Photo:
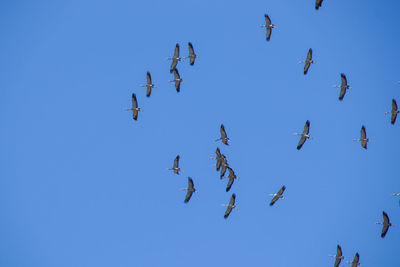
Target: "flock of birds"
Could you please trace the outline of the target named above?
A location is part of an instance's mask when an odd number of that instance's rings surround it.
[[[186,57],[180,57],[180,45],[176,44],[173,57],[166,59],[172,61],[169,72],[174,74],[174,79],[169,81],[174,83],[176,91],[180,93],[180,86],[183,81],[177,68],[178,62],[188,59],[191,66],[194,65],[196,58],[200,58],[194,51],[193,45],[189,41],[188,46],[189,55]],[[216,170],[220,172],[220,179],[228,178],[226,192],[229,192],[233,184],[237,177],[233,169],[228,163],[227,157],[222,153],[217,146],[215,157],[211,157],[210,159],[216,160]],[[300,150],[306,141],[311,138],[310,133],[310,121],[307,119],[302,133],[293,133],[300,137],[296,150]],[[347,90],[352,88],[348,84],[347,78],[345,74],[341,73],[341,84],[333,86],[340,89],[339,100],[343,100]],[[273,29],[278,27],[271,22],[269,15],[264,14],[266,24],[258,26],[266,29],[266,40],[270,41]],[[189,202],[193,194],[197,192],[194,186],[194,182],[192,178],[188,176],[188,188],[182,188],[186,193],[184,204]],[[235,204],[237,194],[233,193],[228,204],[220,204],[226,208],[224,219],[228,218],[233,209],[239,209]],[[304,64],[304,76],[308,73],[310,66],[316,62],[312,58],[313,50],[310,48],[304,61],[300,61],[299,64]],[[132,112],[133,119],[137,121],[139,111],[143,110],[139,107],[136,95],[132,92],[132,108],[124,109]],[[376,222],[383,226],[381,233],[383,239],[392,225],[386,212],[383,211],[383,222]],[[367,149],[367,143],[372,141],[367,137],[365,125],[362,125],[361,130],[360,139],[352,139],[361,143],[362,148]],[[150,72],[146,73],[147,84],[138,86],[146,88],[146,96],[150,97],[153,88],[156,88],[152,81]],[[391,124],[395,124],[397,116],[400,112],[395,99],[392,99],[392,110],[384,113],[391,114]],[[283,193],[287,187],[282,186],[277,193],[268,195],[273,197],[268,205],[272,206],[280,199],[284,199]],[[224,145],[228,146],[230,140],[227,135],[224,125],[220,125],[220,138],[214,141],[221,141]],[[334,266],[338,267],[341,261],[345,259],[343,255],[341,246],[337,244],[337,250],[336,255],[328,255],[335,258]],[[174,160],[173,167],[167,169],[178,175],[183,172],[179,166],[180,155],[177,155]],[[352,261],[345,261],[352,264],[351,267],[356,267],[360,265],[359,261],[360,257],[357,251]],[[322,5],[323,0],[315,0],[315,9],[318,10]],[[400,196],[400,193],[397,193],[393,196]],[[228,170],[228,176],[224,176]]]

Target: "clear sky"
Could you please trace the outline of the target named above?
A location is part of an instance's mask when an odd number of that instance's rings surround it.
[[[2,127],[0,134],[0,266],[25,267],[85,267],[233,266],[316,267],[333,265],[334,259],[327,256],[335,253],[337,244],[342,246],[344,256],[350,259],[358,252],[363,266],[399,267],[400,221],[399,198],[391,195],[400,192],[398,151],[400,147],[400,119],[394,127],[385,111],[390,111],[392,97],[400,103],[399,1],[325,0],[319,11],[314,10],[314,0],[224,1],[98,1],[73,1],[1,1],[0,6],[0,119]],[[199,56],[194,66],[180,62],[178,68],[184,81],[179,95],[170,82],[169,61],[176,43],[181,44],[181,55],[187,56],[187,44],[190,40]],[[221,181],[210,158],[218,146],[225,155],[238,177],[229,193],[225,192],[226,181]],[[292,132],[301,132],[307,118],[311,123],[312,140],[308,140],[300,151],[296,150],[298,139]],[[144,110],[135,122],[124,108],[130,107],[132,91],[136,93],[139,104]],[[347,74],[350,89],[341,103],[338,99],[339,90],[331,86],[340,83],[340,72]],[[264,13],[268,13],[277,28],[273,30],[270,43],[265,41],[265,30],[257,26],[264,23]],[[191,176],[198,191],[187,204],[182,203],[186,194],[179,189],[187,186],[187,176]],[[315,62],[306,76],[297,61],[304,60],[309,48],[313,49]],[[151,72],[156,86],[150,98],[145,98],[145,89],[137,85],[145,83],[147,70]],[[386,211],[395,227],[390,228],[385,239],[380,238],[382,211]],[[228,203],[231,193],[236,193],[238,208],[225,220],[223,203]],[[371,140],[367,151],[351,139],[358,138],[363,123]],[[221,122],[232,140],[230,147],[216,142]],[[282,185],[286,185],[285,198],[269,208],[270,194],[277,192]],[[182,174],[178,176],[167,170],[178,153],[181,157]]]

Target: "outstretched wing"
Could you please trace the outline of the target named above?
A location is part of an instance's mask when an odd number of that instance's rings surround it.
[[[222,161],[221,167],[220,178],[222,179],[224,176],[226,172],[226,170],[228,166],[225,156],[224,155],[224,159]]]
[[[180,157],[181,156],[177,155],[174,161],[173,168],[175,169],[179,167],[179,161]]]
[[[170,68],[170,73],[171,73],[175,70],[178,63],[178,61],[177,60],[173,58],[172,61]]]
[[[398,109],[398,107],[395,99],[392,99],[392,111],[397,111]]]
[[[267,27],[266,30],[266,40],[269,41],[270,41],[271,36],[272,32],[272,29],[269,27]]]
[[[150,72],[147,72],[146,78],[147,78],[146,92],[146,96],[149,97],[150,97],[152,89],[152,80]]]
[[[220,130],[221,138],[223,139],[227,138],[227,135],[223,124],[221,124]]]
[[[342,259],[341,257],[342,255],[342,250],[340,246],[341,245],[337,245],[337,249],[336,258],[334,265],[334,267],[338,267]]]
[[[179,73],[177,69],[176,68],[172,71],[174,72],[175,86],[177,92],[180,92],[180,87],[181,81]]]
[[[179,45],[177,42],[174,52],[174,57],[177,58],[179,57]]]
[[[366,130],[364,124],[361,129],[361,140],[362,138],[361,144],[363,148],[367,149],[367,141],[365,140],[366,138]]]
[[[132,94],[132,104],[133,112],[132,110],[133,115],[133,119],[136,120],[137,120],[138,115],[138,111],[135,109],[138,107],[137,98],[136,100],[136,96],[133,92]]]
[[[234,180],[234,178],[230,176],[229,177],[228,183],[226,188],[226,192],[230,192],[229,191],[231,188],[233,184]]]
[[[303,134],[307,134],[308,135],[309,134],[310,122],[311,121],[307,120],[304,127],[303,132]]]
[[[283,187],[279,190],[277,194],[280,195],[282,195],[286,188],[285,186],[281,186]]]
[[[275,205],[273,204],[280,198],[278,196],[274,196],[269,205],[271,206]]]
[[[221,167],[221,165],[223,162],[223,157],[221,155],[219,148],[217,148],[216,151],[216,159],[217,161],[216,166],[216,170],[219,171]]]
[[[311,64],[309,61],[306,61],[304,67],[304,75],[306,75]]]
[[[147,72],[146,77],[148,86],[149,85],[151,85],[152,84],[152,80],[150,72]]]
[[[355,256],[352,263],[352,267],[357,267],[359,262],[359,255],[358,251],[355,255]]]
[[[194,51],[193,46],[191,42],[188,43],[189,51],[190,65],[194,65],[195,60],[196,56],[195,52]]]
[[[397,113],[398,109],[397,104],[394,98],[392,101],[392,111],[391,120],[391,124],[395,124],[395,122],[397,117]]]
[[[187,203],[190,199],[194,191],[195,191],[194,186],[193,180],[189,177],[188,178],[188,188],[186,196],[184,202]]]
[[[343,100],[344,97],[347,89],[346,87],[341,87],[339,98],[339,100]]]
[[[346,74],[341,73],[341,89],[339,97],[339,100],[343,100],[345,94],[347,89],[347,79],[345,75]]]
[[[323,0],[316,0],[315,5],[315,9],[318,10],[319,8],[320,7],[321,7]]]
[[[304,136],[302,136],[299,141],[299,142],[297,146],[297,150],[300,150],[303,145],[306,141],[307,138]]]
[[[389,218],[386,212],[383,211],[383,217],[384,221],[382,230],[381,235],[382,238],[384,238],[389,228],[390,224]]]
[[[233,193],[230,199],[229,205],[234,205],[235,203],[236,195]]]
[[[308,52],[307,57],[305,62],[304,71],[304,75],[307,74],[309,68],[311,64],[312,56],[312,49],[310,48]]]
[[[307,61],[311,61],[312,59],[312,49],[310,48],[307,54],[307,58],[306,59]]]
[[[265,16],[265,20],[267,28],[270,24],[271,26],[271,20],[267,14],[263,15]]]
[[[235,200],[236,196],[235,194],[232,194],[229,204],[224,215],[224,218],[227,219],[233,208],[232,206],[235,204]]]

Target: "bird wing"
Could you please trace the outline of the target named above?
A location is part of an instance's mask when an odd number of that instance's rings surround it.
[[[395,122],[397,117],[397,113],[392,113],[391,120],[391,124],[395,124]]]
[[[283,187],[279,190],[277,194],[280,195],[282,195],[286,188],[285,186],[281,186]]]
[[[189,176],[188,179],[188,188],[186,196],[184,202],[187,203],[190,199],[195,189],[194,190],[194,185],[193,181]]]
[[[381,236],[383,238],[384,238],[389,228],[389,225],[388,224],[384,224],[382,229]]]
[[[269,205],[271,206],[275,205],[273,204],[280,198],[278,196],[274,196]]]
[[[181,81],[175,81],[175,87],[177,92],[180,92],[180,87]]]
[[[267,26],[271,25],[271,20],[267,14],[263,15],[265,16],[266,27]]]
[[[226,172],[227,166],[226,160],[223,160],[223,164],[222,162],[221,167],[220,178],[222,179],[224,176]]]
[[[357,267],[357,266],[359,262],[359,255],[360,254],[356,253],[352,263],[352,267]]]
[[[185,197],[184,203],[188,203],[193,193],[193,191],[189,190],[187,190],[187,193]]]
[[[391,120],[391,124],[395,124],[395,122],[397,117],[397,113],[398,109],[397,104],[394,98],[392,101],[392,111]]]
[[[304,127],[303,132],[303,134],[307,134],[308,135],[309,134],[310,122],[311,121],[307,120]]]
[[[305,142],[307,138],[304,136],[302,136],[299,141],[298,145],[297,146],[297,150],[300,150],[303,145]]]
[[[229,205],[234,205],[235,203],[236,195],[233,193],[230,199]]]
[[[221,124],[220,130],[221,138],[224,139],[228,136],[227,135],[223,124]]]
[[[306,59],[307,61],[311,61],[312,59],[312,49],[310,48],[307,54],[307,58]]]
[[[342,250],[340,245],[337,245],[337,256],[340,257],[342,256]]]
[[[306,75],[311,64],[309,61],[306,61],[304,67],[304,75]]]
[[[192,178],[188,177],[188,189],[194,190],[194,182],[193,182]]]
[[[147,79],[147,83],[148,85],[152,84],[152,80],[150,72],[147,72],[146,79]]]
[[[175,87],[178,93],[179,91],[180,93],[180,86],[181,82],[179,73],[177,69],[176,68],[172,71],[174,72],[175,83]]]
[[[346,87],[342,87],[341,85],[340,95],[339,96],[339,100],[343,100],[344,97],[347,89]]]
[[[194,51],[193,46],[191,42],[188,43],[189,51],[190,65],[194,65],[195,60],[196,56],[195,52]]]
[[[174,161],[173,168],[178,168],[179,164],[179,161],[180,157],[181,156],[177,155]]]
[[[224,215],[224,218],[227,219],[230,214],[232,210],[232,207],[230,206],[228,206]]]
[[[267,27],[266,32],[266,40],[269,41],[271,37],[272,31],[273,30],[269,27]]]
[[[315,9],[318,10],[319,8],[320,6],[321,8],[322,2],[324,0],[316,0],[315,5]]]
[[[146,87],[147,91],[146,89],[146,96],[149,97],[150,97],[152,89],[152,87],[148,85]]]
[[[392,111],[397,111],[398,109],[398,107],[395,99],[392,99]]]
[[[226,192],[228,192],[231,188],[233,184],[234,180],[235,179],[231,176],[229,176],[229,180],[226,188]]]
[[[178,61],[177,60],[173,58],[172,61],[170,68],[170,73],[171,73],[175,70],[178,63]]]
[[[179,57],[179,44],[176,44],[176,46],[174,52],[174,57],[177,58]]]
[[[216,154],[217,158],[221,158],[221,153],[219,148],[216,149]]]
[[[366,132],[364,124],[361,129],[361,139],[366,139]]]
[[[347,87],[347,79],[345,74],[341,73],[341,87]]]
[[[174,77],[174,79],[180,79],[180,75],[178,69],[174,69],[173,71]]]
[[[134,108],[134,109],[138,107],[137,98],[136,100],[136,96],[133,92],[132,95],[132,108]]]

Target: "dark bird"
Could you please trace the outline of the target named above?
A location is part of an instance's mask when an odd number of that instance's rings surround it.
[[[228,178],[229,179],[228,182],[226,189],[226,192],[228,192],[231,188],[234,182],[234,181],[237,177],[234,172],[232,168],[228,167],[227,168],[229,173]]]
[[[356,267],[362,264],[359,263],[359,253],[357,252],[354,257],[353,261],[352,262],[348,261],[347,262],[347,263],[351,263],[352,264],[351,267]]]
[[[321,7],[323,0],[316,0],[315,5],[315,9],[318,10],[319,8],[320,7]]]
[[[347,89],[351,89],[352,88],[348,85],[346,76],[344,75],[346,74],[341,73],[341,84],[340,86],[334,85],[335,88],[339,88],[341,89],[339,97],[339,100],[343,100],[344,96],[345,96],[346,92]]]
[[[138,85],[141,87],[145,87],[147,88],[146,92],[146,96],[149,97],[150,97],[152,90],[152,88],[156,88],[156,87],[153,83],[152,85],[152,80],[150,72],[147,72],[146,76],[147,82],[147,84],[143,85]]]
[[[132,111],[134,121],[135,120],[137,120],[138,114],[139,111],[143,111],[142,110],[141,108],[138,108],[138,104],[137,101],[136,96],[133,92],[132,95],[132,107],[128,109],[124,109],[127,111]]]
[[[337,251],[336,255],[328,255],[335,258],[335,260],[334,267],[338,267],[342,259],[344,259],[344,257],[342,255],[342,250],[340,246],[341,245],[337,245]]]
[[[177,69],[175,68],[173,71],[174,76],[174,80],[170,80],[169,82],[173,82],[175,83],[175,87],[177,92],[180,92],[180,85],[182,81],[183,83],[183,79],[181,79],[179,73]]]
[[[229,167],[229,164],[228,164],[226,156],[222,154],[221,166],[220,173],[220,178],[222,179],[224,176],[228,167]]]
[[[229,204],[222,204],[222,206],[226,206],[227,207],[226,211],[224,215],[224,218],[227,219],[230,214],[233,208],[234,209],[238,209],[236,205],[235,207],[235,202],[236,196],[235,194],[231,194],[233,195],[231,196]]]
[[[265,16],[265,20],[266,24],[264,25],[260,25],[260,27],[265,28],[266,28],[266,40],[269,41],[271,36],[272,30],[272,28],[278,28],[273,24],[272,24],[270,19],[268,15],[267,14],[263,15]]]
[[[273,206],[276,201],[281,198],[284,199],[283,195],[283,191],[284,192],[286,187],[285,186],[281,186],[283,187],[277,192],[279,193],[274,194],[270,194],[268,195],[273,196],[273,198],[270,203],[270,204],[268,205]]]
[[[311,138],[309,134],[310,123],[308,119],[306,122],[302,133],[293,133],[296,135],[301,136],[301,137],[297,146],[297,148],[299,151],[308,138]]]
[[[220,138],[215,141],[217,141],[221,140],[225,145],[229,145],[228,141],[230,140],[227,136],[225,129],[223,124],[221,124],[220,131],[221,136]]]
[[[399,115],[400,111],[398,109],[397,104],[395,100],[396,99],[392,99],[392,110],[389,112],[385,112],[385,114],[391,114],[391,124],[393,124],[394,126],[397,116],[398,113]]]
[[[300,61],[299,64],[305,63],[304,68],[304,75],[306,75],[310,66],[310,65],[315,63],[316,62],[312,60],[312,49],[310,48],[307,54],[306,60],[304,61]]]
[[[189,51],[189,55],[188,57],[190,61],[190,65],[194,65],[196,57],[197,58],[198,58],[200,57],[196,55],[194,51],[193,46],[191,42],[189,42],[188,45]]]
[[[179,175],[180,173],[178,172],[182,171],[179,167],[179,161],[180,157],[181,156],[177,155],[174,161],[173,166],[173,167],[166,170],[173,170],[174,173]]]
[[[364,124],[361,129],[361,138],[359,139],[353,139],[353,141],[357,141],[361,142],[362,147],[365,149],[367,149],[367,143],[372,141],[366,137],[366,130]]]
[[[384,221],[382,222],[378,222],[375,224],[379,224],[383,225],[382,231],[381,233],[381,237],[384,238],[390,226],[392,226],[392,225],[389,220],[389,218],[386,212],[383,211],[383,217]]]
[[[188,188],[184,188],[181,190],[186,190],[187,192],[184,202],[184,203],[188,203],[193,193],[197,192],[195,188],[194,189],[194,184],[192,178],[188,177]]]
[[[179,44],[176,44],[176,46],[174,52],[174,56],[171,58],[167,58],[167,60],[172,60],[172,62],[170,68],[170,73],[171,73],[175,70],[178,63],[178,61],[182,61],[183,60],[180,56],[179,58]]]

